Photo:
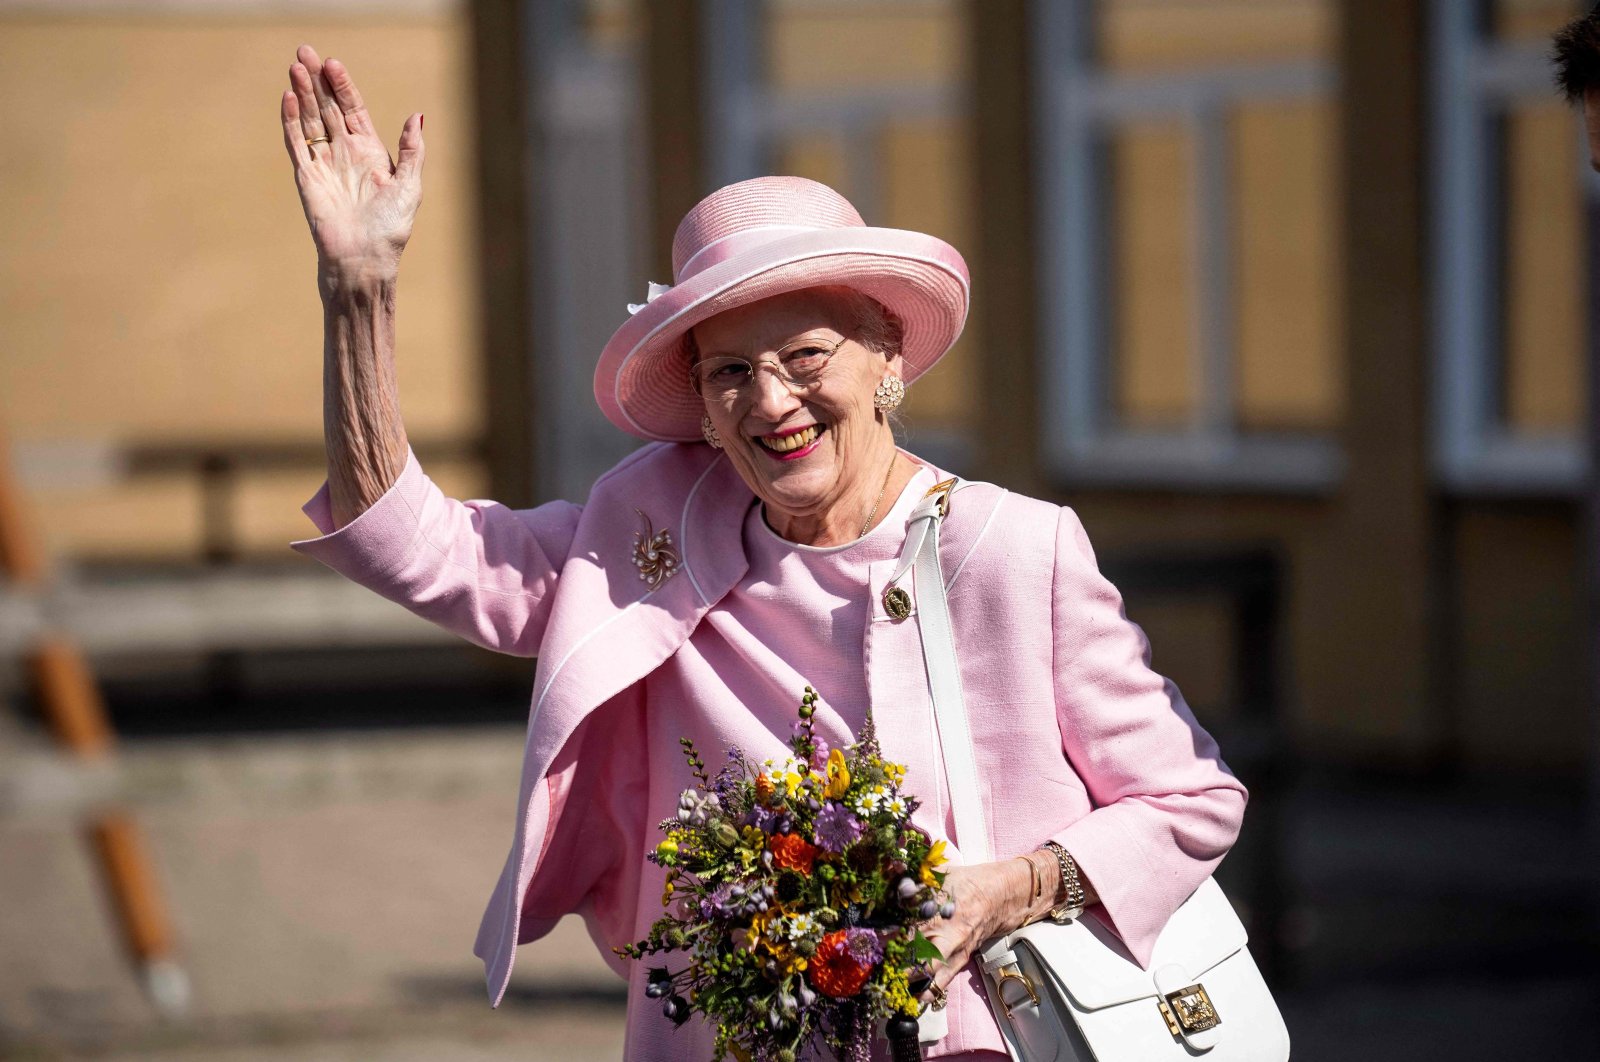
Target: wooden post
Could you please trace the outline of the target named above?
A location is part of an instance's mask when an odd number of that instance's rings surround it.
[[[529,83],[524,61],[522,4],[515,0],[480,0],[470,5],[475,73],[473,80],[478,149],[479,310],[487,417],[482,440],[489,477],[489,496],[514,509],[535,505],[536,436],[532,424],[535,391],[532,323],[530,305],[530,154],[538,147],[532,142],[528,120]]]
[[[187,976],[177,963],[170,923],[143,838],[134,819],[125,811],[111,810],[98,813],[89,824],[89,835],[129,953],[137,966],[149,998],[163,1013],[178,1014],[187,1008],[189,989]],[[101,760],[114,753],[114,736],[103,702],[85,657],[68,635],[51,632],[29,651],[24,665],[34,682],[37,700],[59,744],[73,756],[87,760]],[[0,571],[19,589],[43,596],[48,590],[50,579],[44,550],[33,537],[4,436],[0,436]]]
[[[1347,557],[1349,577],[1331,589],[1324,608],[1330,638],[1352,648],[1353,666],[1325,676],[1332,697],[1346,708],[1348,729],[1365,750],[1380,749],[1408,767],[1446,764],[1451,754],[1443,657],[1451,619],[1443,615],[1444,551],[1449,541],[1439,517],[1431,479],[1425,220],[1428,51],[1424,0],[1341,0],[1339,62],[1342,103],[1340,161],[1344,208],[1348,402],[1343,440],[1348,464],[1330,539]]]
[[[1595,873],[1600,881],[1600,195],[1592,178],[1586,186],[1587,269],[1586,366],[1587,417],[1584,438],[1586,475],[1582,509],[1580,561],[1584,570],[1584,642],[1589,648],[1584,655],[1590,711],[1590,743],[1588,759],[1590,852],[1595,863]]]
[[[1034,101],[1028,0],[984,0],[967,4],[975,168],[973,212],[984,221],[978,228],[973,265],[974,322],[985,356],[978,442],[982,475],[1026,493],[1039,494],[1043,486],[1038,456],[1040,378],[1037,350],[1037,299],[1034,138]]]
[[[712,190],[706,187],[705,117],[702,102],[703,68],[705,52],[701,34],[702,16],[700,0],[658,0],[641,6],[645,21],[644,117],[647,127],[653,200],[649,205],[652,276],[671,277],[671,243],[677,225],[686,212]]]

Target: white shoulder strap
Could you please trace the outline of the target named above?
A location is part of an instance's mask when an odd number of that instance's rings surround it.
[[[966,863],[980,863],[993,859],[949,612],[946,586],[939,559],[939,531],[953,494],[967,484],[954,477],[937,484],[920,501],[908,519],[907,536],[898,565],[888,585],[893,588],[909,569],[913,570],[914,603],[923,649],[938,736],[948,780],[956,835],[955,842]]]
[[[957,658],[945,581],[939,558],[939,531],[953,495],[967,483],[954,477],[932,487],[908,517],[907,537],[897,566],[884,592],[895,587],[909,570],[913,572],[915,613],[922,644],[937,733],[949,785],[957,847],[966,863],[989,862],[993,857]],[[919,1040],[934,1043],[946,1034],[945,1011],[925,1010],[919,1018]],[[985,942],[980,952],[980,962],[992,961],[1009,950],[1009,937],[1003,936]]]

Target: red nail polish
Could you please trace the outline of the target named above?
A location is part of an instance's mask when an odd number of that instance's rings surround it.
[[[425,126],[425,114],[419,114],[419,130]]]

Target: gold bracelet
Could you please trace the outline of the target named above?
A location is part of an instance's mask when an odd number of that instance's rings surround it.
[[[1017,856],[1026,863],[1029,869],[1031,885],[1029,907],[1022,925],[1026,926],[1037,920],[1032,914],[1031,909],[1041,897],[1043,888],[1040,874],[1037,865],[1030,855]]]
[[[1058,843],[1052,840],[1046,842],[1042,847],[1050,852],[1057,861],[1062,875],[1055,900],[1056,905],[1049,915],[1052,920],[1060,923],[1081,917],[1084,910],[1086,897],[1082,886],[1076,860]]]

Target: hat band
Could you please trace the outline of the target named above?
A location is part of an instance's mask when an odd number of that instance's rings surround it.
[[[674,282],[681,283],[693,276],[750,249],[770,242],[779,236],[821,230],[821,226],[770,225],[741,229],[714,240],[697,250],[680,268]]]

